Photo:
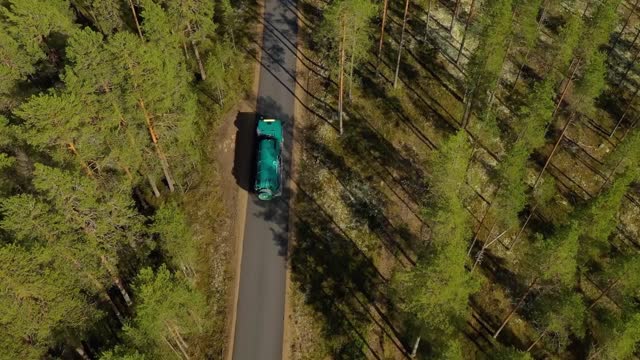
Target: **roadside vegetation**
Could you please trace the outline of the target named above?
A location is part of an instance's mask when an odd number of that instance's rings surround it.
[[[640,77],[637,66],[640,17],[637,1],[596,0],[441,0],[400,1],[338,0],[329,2],[300,0],[301,39],[299,83],[307,90],[302,119],[298,119],[300,148],[295,204],[294,237],[290,253],[292,284],[291,359],[351,359],[630,359],[640,355],[640,228],[640,133],[636,106]]]
[[[0,5],[0,241],[0,359],[191,359],[222,358],[226,345],[229,245],[228,217],[222,204],[215,158],[216,133],[221,119],[248,91],[252,72],[246,51],[255,34],[243,25],[248,17],[255,18],[255,4],[248,2],[185,0],[7,0]]]

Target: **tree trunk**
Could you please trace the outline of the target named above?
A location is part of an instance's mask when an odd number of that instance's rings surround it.
[[[187,348],[182,344],[179,338],[180,336],[175,329],[171,327],[170,323],[166,323],[165,325],[169,331],[174,341],[178,347],[185,359],[189,360],[191,358],[190,357],[187,352]]]
[[[195,40],[191,40],[191,42],[194,52],[195,57],[197,61],[202,80],[206,80],[206,74],[205,69],[196,44]],[[187,21],[187,29],[190,36],[192,34],[192,30],[190,25]]]
[[[526,351],[528,352],[532,350],[534,346],[538,344],[541,339],[545,336],[548,330],[546,328],[533,343],[528,347]]]
[[[507,324],[515,313],[520,307],[524,302],[526,298],[532,290],[536,283],[537,283],[538,277],[535,277],[528,287],[526,291],[523,295],[519,300],[515,307],[512,309],[504,320],[498,330],[494,333],[493,338],[497,338],[497,337]]]
[[[628,78],[628,73],[630,72],[633,67],[633,66],[640,55],[640,48],[635,54],[632,59],[627,66],[627,67],[624,74],[623,73],[623,78],[621,82],[622,83],[626,82],[627,76]]]
[[[515,90],[518,81],[522,73],[532,49],[532,47],[528,48],[526,52],[522,63],[519,68],[516,78],[513,84],[512,90]],[[544,1],[541,12],[540,17],[537,22],[537,28],[536,33],[538,33],[540,28],[542,25],[544,21],[546,14],[547,1]]]
[[[634,38],[629,46],[629,49],[633,49],[634,45],[635,47],[636,42],[638,39],[640,35],[640,28],[639,28],[634,37]]]
[[[93,285],[97,291],[99,298],[108,303],[109,303],[116,316],[121,324],[125,324],[125,320],[122,314],[118,308],[109,295],[107,290],[94,276],[89,273],[87,273],[83,270],[81,265],[79,261],[71,256],[64,255],[62,256],[72,262],[78,271],[82,273],[86,276]]]
[[[189,60],[190,59],[189,52],[187,48],[186,44],[184,40],[182,40],[182,42],[183,50],[185,55],[185,59]]]
[[[476,259],[470,271],[471,273],[479,263],[481,260],[484,253],[485,248],[484,244],[478,253],[476,257]],[[491,227],[487,236],[487,240],[490,237],[497,223],[495,222],[494,221]],[[476,240],[481,229],[481,226],[476,234],[475,238]],[[470,254],[472,248],[475,242],[473,242],[470,249],[469,254]]]
[[[423,42],[427,43],[426,42],[428,37],[429,30],[430,16],[432,5],[432,1],[434,0],[428,0],[428,6],[427,8],[425,29]]]
[[[554,146],[551,153],[548,158],[544,165],[535,182],[534,183],[533,188],[534,190],[537,186],[541,178],[549,164],[559,145],[564,137],[565,134],[569,126],[572,122],[575,115],[576,114],[572,113],[569,118],[562,131],[560,136]]]
[[[399,74],[399,70],[401,59],[401,55],[404,44],[405,32],[408,15],[409,0],[405,0],[405,7],[403,19],[403,24],[401,34],[400,44],[399,45],[397,61],[395,72],[394,80],[393,84],[393,88],[396,88]]]
[[[128,0],[129,4],[131,8],[132,14],[135,22],[136,28],[140,38],[143,39],[143,37],[138,19],[133,2],[131,1],[133,0]]]
[[[528,224],[538,206],[537,203],[531,210],[524,223],[518,232],[515,238],[511,244],[510,243],[509,250],[513,248],[518,241],[521,235]]]
[[[450,24],[449,29],[450,34],[452,34],[455,21],[458,15],[460,0],[456,0],[456,2],[454,6],[454,9],[452,13],[452,16]]]
[[[165,342],[176,355],[179,359],[182,359],[182,355],[178,352],[168,339],[164,336],[162,336],[163,341]]]
[[[637,95],[640,90],[640,86],[639,85],[634,93],[627,106],[623,114],[616,124],[614,128],[611,132],[609,136],[609,138],[613,137],[613,136],[620,125],[627,115],[629,111],[632,107],[633,102],[635,99]]]
[[[469,14],[468,14],[465,26],[462,40],[460,46],[458,54],[456,60],[456,64],[458,64],[462,54],[467,36],[469,24],[470,24],[473,13],[474,7],[476,0],[472,0],[470,7]]]
[[[522,64],[520,66],[513,84],[512,86],[512,90],[516,90],[515,89],[525,66],[528,59],[529,53],[530,55],[531,48],[529,49],[527,49],[527,51],[524,56]]]
[[[143,100],[139,98],[139,105],[143,112],[148,129],[158,157],[160,161],[167,183],[171,192],[174,192],[174,185],[172,175],[170,171],[168,162],[166,158],[159,145],[157,136],[152,122],[151,117],[147,111]]]
[[[342,21],[342,39],[340,47],[340,53],[339,88],[338,110],[339,112],[339,132],[341,136],[343,133],[343,103],[344,81],[344,70],[346,39],[346,25],[344,19]]]
[[[84,360],[90,360],[90,358],[86,352],[81,342],[78,343],[77,339],[76,341],[73,341],[74,345],[73,344],[74,350],[79,357]]]
[[[471,88],[469,89],[468,89],[465,95],[464,102],[464,109],[462,121],[462,127],[465,131],[466,130],[470,121],[473,106],[473,102],[475,94],[475,89]]]
[[[168,162],[164,153],[161,149],[159,144],[156,143],[155,146],[156,152],[160,160],[164,175],[171,193],[172,191],[173,193],[175,189],[174,186],[174,182],[170,170]]]
[[[386,17],[388,4],[388,0],[384,0],[382,18],[381,31],[378,50],[376,67],[378,67],[381,55],[381,50],[382,52],[384,38],[386,21]]]
[[[502,236],[510,230],[511,229],[506,229],[508,230],[505,230],[493,239],[485,243],[482,247],[477,256],[473,266],[470,271],[471,273],[476,267],[476,266],[480,264],[487,248],[488,248],[494,243],[499,240]],[[492,231],[495,226],[495,222],[489,233],[489,237],[491,235]]]
[[[107,270],[111,276],[112,280],[118,289],[124,299],[127,306],[130,307],[133,305],[130,297],[121,279],[117,274],[113,267],[108,261],[105,255],[101,255],[100,257],[103,265]]]
[[[418,336],[412,350],[412,352],[410,356],[412,359],[416,358],[417,354],[417,352],[421,338],[422,337]]]
[[[483,215],[483,216],[480,221],[478,228],[475,233],[474,237],[468,251],[468,256],[470,256],[473,248],[478,238],[480,232],[484,224],[484,222],[491,209],[493,205],[493,202],[489,204],[489,206]]]
[[[636,118],[633,122],[625,131],[620,141],[624,141],[624,140],[631,130],[635,128],[635,127],[638,122],[638,116],[636,116]]]
[[[349,85],[349,100],[351,103],[352,99],[352,95],[353,79],[354,66],[355,60],[355,55],[356,37],[352,35],[352,51],[350,64]]]
[[[578,59],[577,62],[573,61],[572,64],[575,62],[575,67],[571,74],[568,78],[565,84],[564,88],[561,93],[561,95],[552,114],[552,118],[556,114],[563,101],[567,91],[580,65],[580,59]],[[570,67],[571,69],[571,64]]]
[[[152,175],[147,175],[147,178],[149,183],[156,198],[159,198],[161,195],[156,184],[154,179],[153,179]]]
[[[81,166],[85,172],[89,177],[93,177],[93,173],[92,171],[82,159],[80,158],[73,142],[69,142],[68,141],[67,146],[70,151],[79,161],[81,165]]]
[[[606,177],[605,181],[600,188],[599,187],[598,194],[595,196],[599,196],[601,194],[605,187],[613,176],[619,167],[622,163],[625,158],[622,158],[616,165],[609,175]]]
[[[623,275],[619,277],[614,281],[608,285],[594,301],[587,309],[588,310],[592,309],[604,296],[608,295],[609,291],[627,274],[623,274]]]
[[[626,18],[622,28],[618,35],[613,42],[609,50],[609,55],[612,53],[621,37],[622,37],[629,23],[631,17],[635,12],[636,7],[637,7],[640,0],[636,0],[631,9],[628,16]]]

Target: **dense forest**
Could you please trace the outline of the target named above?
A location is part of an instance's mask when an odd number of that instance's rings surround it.
[[[206,153],[220,118],[243,95],[251,79],[245,49],[250,33],[239,25],[251,13],[251,3],[199,0],[4,0],[0,2],[0,338],[0,359],[172,359],[221,358],[225,342],[227,292],[226,255],[215,245],[225,215],[216,194],[216,171]],[[206,185],[209,196],[191,196]]]
[[[306,84],[307,102],[301,123],[302,147],[295,205],[296,221],[291,257],[292,277],[292,359],[344,358],[349,359],[632,359],[640,356],[640,138],[638,100],[640,89],[640,12],[638,0],[299,0],[301,39],[300,84]]]

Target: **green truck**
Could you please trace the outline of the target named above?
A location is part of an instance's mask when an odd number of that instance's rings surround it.
[[[283,139],[282,124],[281,120],[273,118],[265,118],[262,116],[258,116],[257,126],[256,130],[257,134],[257,156],[256,173],[254,189],[257,195],[260,200],[270,200],[282,194],[282,161],[281,156],[283,144]]]

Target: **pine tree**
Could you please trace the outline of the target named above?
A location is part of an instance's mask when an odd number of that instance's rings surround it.
[[[414,268],[397,274],[394,280],[395,286],[402,300],[399,305],[400,309],[412,315],[421,328],[425,329],[425,334],[434,333],[441,337],[445,334],[451,334],[458,322],[466,316],[468,307],[468,298],[479,289],[479,283],[463,268],[467,257],[465,244],[455,243],[444,245],[439,249],[421,259]]]
[[[512,0],[492,0],[487,3],[480,21],[480,41],[470,60],[468,68],[468,81],[465,99],[465,112],[463,116],[462,126],[466,129],[472,112],[488,104],[490,96],[489,92],[493,90],[499,79],[506,56],[508,38],[511,33],[512,15]]]
[[[324,13],[324,19],[318,37],[319,42],[327,45],[327,49],[331,49],[329,55],[338,64],[339,94],[338,114],[340,122],[340,134],[343,130],[342,122],[344,97],[344,80],[348,73],[350,90],[353,82],[354,71],[368,49],[370,33],[369,23],[376,12],[376,6],[369,0],[341,0],[332,3]],[[335,44],[339,45],[337,50]]]
[[[441,334],[451,334],[458,322],[466,316],[469,296],[479,289],[479,282],[465,269],[466,257],[466,239],[468,235],[468,216],[462,203],[465,175],[470,152],[470,148],[465,131],[459,131],[457,134],[448,138],[431,161],[432,175],[430,182],[430,197],[434,210],[425,213],[432,222],[431,242],[433,247],[420,249],[417,264],[414,268],[397,273],[393,283],[400,300],[400,308],[414,318],[424,337],[437,343],[442,341]],[[454,350],[450,348],[441,350],[443,354]]]
[[[614,229],[617,223],[616,217],[622,201],[631,183],[638,178],[638,171],[635,167],[626,171],[620,177],[613,181],[611,187],[588,203],[581,211],[580,216],[585,219],[584,232],[586,237],[586,241],[582,242],[582,252],[584,256],[591,257],[598,255],[609,248],[608,237]]]
[[[524,303],[528,295],[537,288],[550,288],[559,286],[565,288],[572,286],[575,282],[578,266],[579,239],[583,232],[581,221],[573,220],[570,224],[562,226],[549,239],[539,239],[531,245],[523,259],[523,273],[532,278],[525,292],[520,298],[514,307],[505,318],[500,326],[492,336],[496,338],[508,323],[516,312]]]
[[[121,16],[126,10],[123,5],[125,3],[121,1],[103,0],[71,0],[71,4],[85,17],[91,21],[103,34],[108,35],[118,31],[122,31],[126,27],[125,23],[125,19]]]
[[[164,251],[170,259],[170,263],[177,269],[181,269],[186,276],[191,278],[195,273],[195,266],[199,255],[199,251],[194,242],[193,236],[189,227],[186,216],[178,205],[174,203],[167,203],[158,209],[154,216],[154,222],[151,230],[159,236],[161,245]]]
[[[167,12],[170,16],[171,28],[179,37],[185,50],[189,44],[195,60],[202,80],[206,80],[207,74],[204,65],[206,60],[201,48],[210,46],[211,36],[214,34],[216,26],[213,22],[214,12],[214,2],[203,0],[178,0],[176,1],[162,1],[167,8]],[[151,1],[146,1],[147,4]]]
[[[0,344],[3,358],[35,359],[44,357],[50,347],[57,346],[74,337],[81,337],[83,333],[99,315],[93,307],[83,291],[83,287],[79,280],[76,270],[57,253],[54,248],[39,246],[24,247],[16,245],[1,245],[0,250],[0,273],[3,285],[0,291],[0,324]]]
[[[429,185],[430,195],[429,202],[433,204],[431,208],[425,212],[425,216],[432,221],[430,242],[438,247],[453,241],[463,243],[468,233],[468,215],[463,204],[465,179],[471,151],[467,136],[462,130],[448,138],[430,162],[431,174]]]
[[[592,359],[600,359],[609,360],[630,358],[634,353],[637,347],[640,337],[640,313],[635,313],[628,316],[626,320],[618,324],[607,334],[607,338],[604,344],[593,351],[589,358]]]
[[[491,353],[491,358],[497,360],[531,360],[533,359],[530,354],[518,350],[511,347],[499,347]]]
[[[155,358],[169,358],[190,359],[190,353],[189,336],[196,336],[203,331],[205,300],[203,296],[183,280],[179,279],[162,266],[155,272],[149,268],[142,269],[137,278],[134,288],[138,301],[136,308],[136,315],[132,323],[125,327],[125,336],[130,344],[141,352]]]
[[[542,4],[547,0],[537,0],[529,1],[521,0],[516,2],[515,9],[518,21],[514,29],[514,40],[516,44],[524,53],[519,58],[520,66],[517,73],[513,86],[515,88],[531,53],[536,44],[539,34],[539,30],[544,18],[546,4]],[[541,15],[539,21],[537,18],[541,6],[543,6]]]
[[[535,310],[538,324],[541,329],[540,334],[528,348],[527,351],[530,351],[546,337],[553,337],[553,344],[557,347],[556,351],[563,350],[569,343],[569,337],[574,336],[580,339],[584,337],[586,329],[585,324],[585,319],[586,309],[581,295],[567,289],[563,289],[558,293],[543,297],[537,302]]]

